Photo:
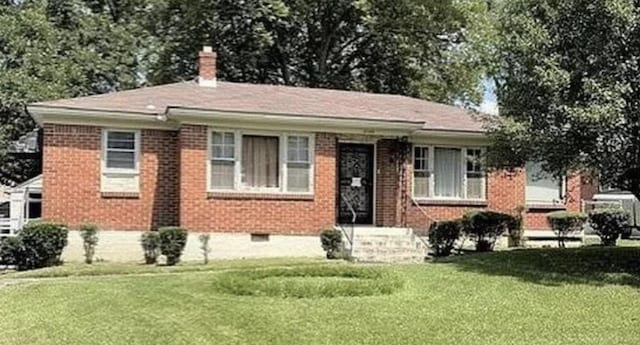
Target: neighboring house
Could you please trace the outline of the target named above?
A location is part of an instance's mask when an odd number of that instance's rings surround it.
[[[21,183],[14,187],[0,185],[0,237],[12,235],[25,224],[30,221],[41,217],[41,176],[37,176]],[[8,145],[7,152],[15,158],[20,159],[29,159],[40,162],[40,155],[41,137],[38,130],[33,130]]]
[[[317,253],[319,231],[352,222],[354,210],[356,225],[426,229],[432,221],[458,217],[469,209],[486,208],[512,213],[525,206],[525,227],[530,230],[547,230],[544,214],[553,209],[579,210],[581,199],[590,198],[593,188],[578,176],[569,176],[565,182],[524,173],[486,173],[480,158],[488,142],[481,123],[464,109],[403,96],[280,86],[231,83],[216,81],[216,55],[208,48],[199,54],[199,80],[78,98],[31,104],[27,110],[44,130],[43,155],[43,218],[76,226],[89,222],[115,232],[119,242],[130,241],[137,247],[139,232],[167,225],[180,225],[194,232],[212,232],[228,237],[229,244],[243,249],[244,242],[268,240],[284,254]]]
[[[40,175],[20,184],[14,187],[6,189],[7,198],[5,202],[0,203],[0,237],[15,234],[17,230],[21,229],[23,225],[31,221],[41,219],[42,211],[42,176]]]

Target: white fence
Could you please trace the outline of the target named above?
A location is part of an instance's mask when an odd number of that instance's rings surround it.
[[[0,218],[0,237],[12,235],[11,227],[11,223],[9,218]]]

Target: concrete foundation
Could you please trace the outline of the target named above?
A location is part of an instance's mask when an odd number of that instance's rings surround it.
[[[232,259],[270,257],[323,257],[325,254],[321,247],[319,236],[294,236],[272,235],[267,238],[263,237],[252,239],[251,234],[210,233],[209,245],[211,249],[209,259]],[[142,232],[134,231],[99,231],[99,241],[94,260],[99,260],[115,262],[143,262],[143,253],[140,243]],[[63,252],[62,259],[66,261],[84,261],[83,243],[78,231],[70,231],[68,237],[69,243]],[[195,261],[204,260],[199,239],[200,233],[189,233],[187,244],[182,256],[182,261]]]

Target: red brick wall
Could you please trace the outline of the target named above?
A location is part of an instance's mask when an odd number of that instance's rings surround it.
[[[435,205],[431,204],[422,204],[419,208],[412,204],[409,208],[409,214],[408,221],[411,226],[420,229],[427,229],[431,222],[431,219],[440,220],[446,220],[461,217],[465,212],[475,209],[489,209],[512,214],[516,214],[519,207],[523,207],[525,182],[523,178],[524,174],[518,171],[513,173],[507,172],[497,172],[489,173],[487,177],[487,202],[484,204],[463,204],[458,205],[452,204]],[[419,210],[425,210],[429,217]]]
[[[195,231],[241,232],[264,232],[284,234],[314,234],[334,225],[336,217],[336,135],[321,133],[316,134],[315,183],[313,196],[254,195],[242,194],[207,194],[207,126],[184,126],[178,131],[142,130],[141,182],[140,193],[134,196],[108,197],[100,193],[100,168],[101,128],[87,126],[45,125],[44,132],[43,184],[43,217],[48,220],[63,222],[75,227],[83,223],[94,223],[104,229],[125,230],[146,230],[165,225],[180,225]],[[426,204],[421,207],[430,217],[425,216],[408,198],[406,222],[410,226],[419,229],[428,227],[431,218],[441,220],[459,217],[469,209],[486,208],[514,214],[524,204],[526,176],[522,170],[511,173],[503,172],[489,173],[487,181],[487,202],[483,204],[438,205]],[[376,226],[403,226],[400,180],[396,166],[391,160],[392,140],[381,140],[377,143]],[[581,199],[590,199],[596,189],[589,179],[573,174],[567,181],[567,210],[579,210]],[[525,214],[525,229],[547,229],[546,214],[549,210],[528,210]],[[412,162],[410,156],[405,163],[409,184],[406,192],[411,193]]]
[[[145,230],[166,225],[176,225],[178,220],[176,133],[171,131],[149,130],[141,130],[141,152],[140,193],[136,196],[104,198],[100,192],[101,154],[101,129],[97,127],[62,125],[45,125],[44,132],[43,173],[43,219],[62,222],[74,227],[84,223],[94,223],[103,229],[114,230]]]
[[[465,212],[475,209],[488,209],[516,215],[520,210],[524,210],[524,229],[539,230],[549,229],[546,218],[547,213],[553,211],[548,209],[525,209],[525,198],[526,174],[522,169],[511,172],[502,171],[489,173],[487,177],[487,202],[483,204],[459,203],[428,203],[422,204],[418,208],[409,198],[407,208],[407,224],[413,228],[422,230],[427,229],[433,220],[446,220],[461,217]],[[399,178],[394,165],[390,163],[389,156],[391,141],[382,140],[378,142],[378,179],[377,184],[378,190],[376,210],[377,214],[377,226],[402,226],[401,216],[400,189],[398,188]],[[567,189],[566,210],[577,211],[581,209],[581,200],[591,199],[595,191],[594,183],[587,177],[577,174],[572,174],[567,181]],[[407,167],[406,171],[408,184],[407,192],[411,193],[412,189],[411,180],[413,165],[409,156],[405,163]]]
[[[189,229],[199,231],[240,232],[265,232],[285,234],[314,234],[326,228],[332,227],[335,223],[336,181],[336,138],[334,134],[316,134],[315,179],[315,194],[310,196],[250,195],[243,194],[225,195],[207,193],[206,161],[207,147],[207,128],[203,126],[182,126],[179,132],[180,150],[180,174],[181,178],[180,189],[181,202],[180,207],[180,224]]]
[[[399,205],[397,201],[400,195],[399,184],[399,178],[397,170],[397,165],[391,161],[391,156],[393,140],[378,140],[376,147],[376,194],[375,198],[376,202],[375,209],[376,213],[375,218],[376,226],[396,226],[400,220],[397,208]]]

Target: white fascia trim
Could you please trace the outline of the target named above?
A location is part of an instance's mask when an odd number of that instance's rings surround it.
[[[486,132],[478,131],[454,130],[447,130],[425,129],[421,128],[421,129],[413,133],[412,132],[412,137],[420,138],[423,137],[429,137],[452,138],[462,138],[460,137],[469,138],[488,139]]]
[[[29,105],[26,109],[38,125],[49,124],[60,124],[79,125],[102,126],[125,128],[142,128],[172,130],[177,130],[178,124],[167,120],[166,116],[162,114],[149,114],[125,112],[84,109],[64,107],[57,107],[37,105]]]
[[[423,122],[387,120],[348,119],[329,117],[315,116],[292,114],[280,114],[256,113],[212,110],[169,107],[167,111],[168,118],[180,123],[203,125],[218,125],[233,126],[237,125],[265,127],[288,127],[293,130],[300,130],[312,128],[317,132],[322,130],[338,133],[344,133],[394,135],[409,135],[425,126]]]

